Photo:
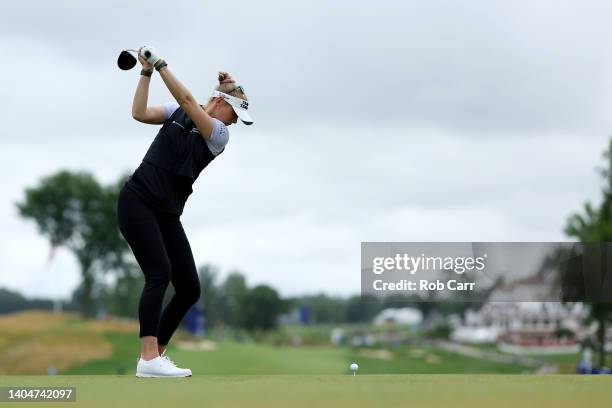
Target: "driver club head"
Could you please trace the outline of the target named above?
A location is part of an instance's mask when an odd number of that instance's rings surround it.
[[[137,59],[127,50],[123,50],[120,54],[118,58],[117,63],[118,67],[123,70],[129,70],[133,68],[136,64],[137,63]]]

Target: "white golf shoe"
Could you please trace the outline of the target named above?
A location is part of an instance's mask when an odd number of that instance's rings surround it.
[[[146,378],[155,377],[188,377],[192,376],[191,370],[177,367],[176,364],[164,353],[160,356],[148,361],[139,358],[138,360],[136,373],[136,377]]]

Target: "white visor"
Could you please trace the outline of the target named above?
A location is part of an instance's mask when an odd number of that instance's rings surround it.
[[[214,97],[220,96],[231,105],[233,109],[242,122],[246,125],[251,125],[253,122],[253,120],[248,112],[248,101],[235,97],[225,93],[214,90],[213,93]]]

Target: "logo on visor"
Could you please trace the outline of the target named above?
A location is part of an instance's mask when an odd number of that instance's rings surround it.
[[[248,102],[246,101],[242,101],[240,107],[240,108],[247,109],[248,109]]]

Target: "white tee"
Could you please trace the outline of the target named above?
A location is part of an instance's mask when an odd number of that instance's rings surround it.
[[[228,142],[229,138],[229,132],[226,125],[221,121],[213,117],[214,122],[214,126],[212,131],[210,140],[204,138],[207,145],[210,150],[215,156],[219,154],[224,148]],[[179,106],[178,102],[172,101],[164,103],[165,119],[169,118]]]

